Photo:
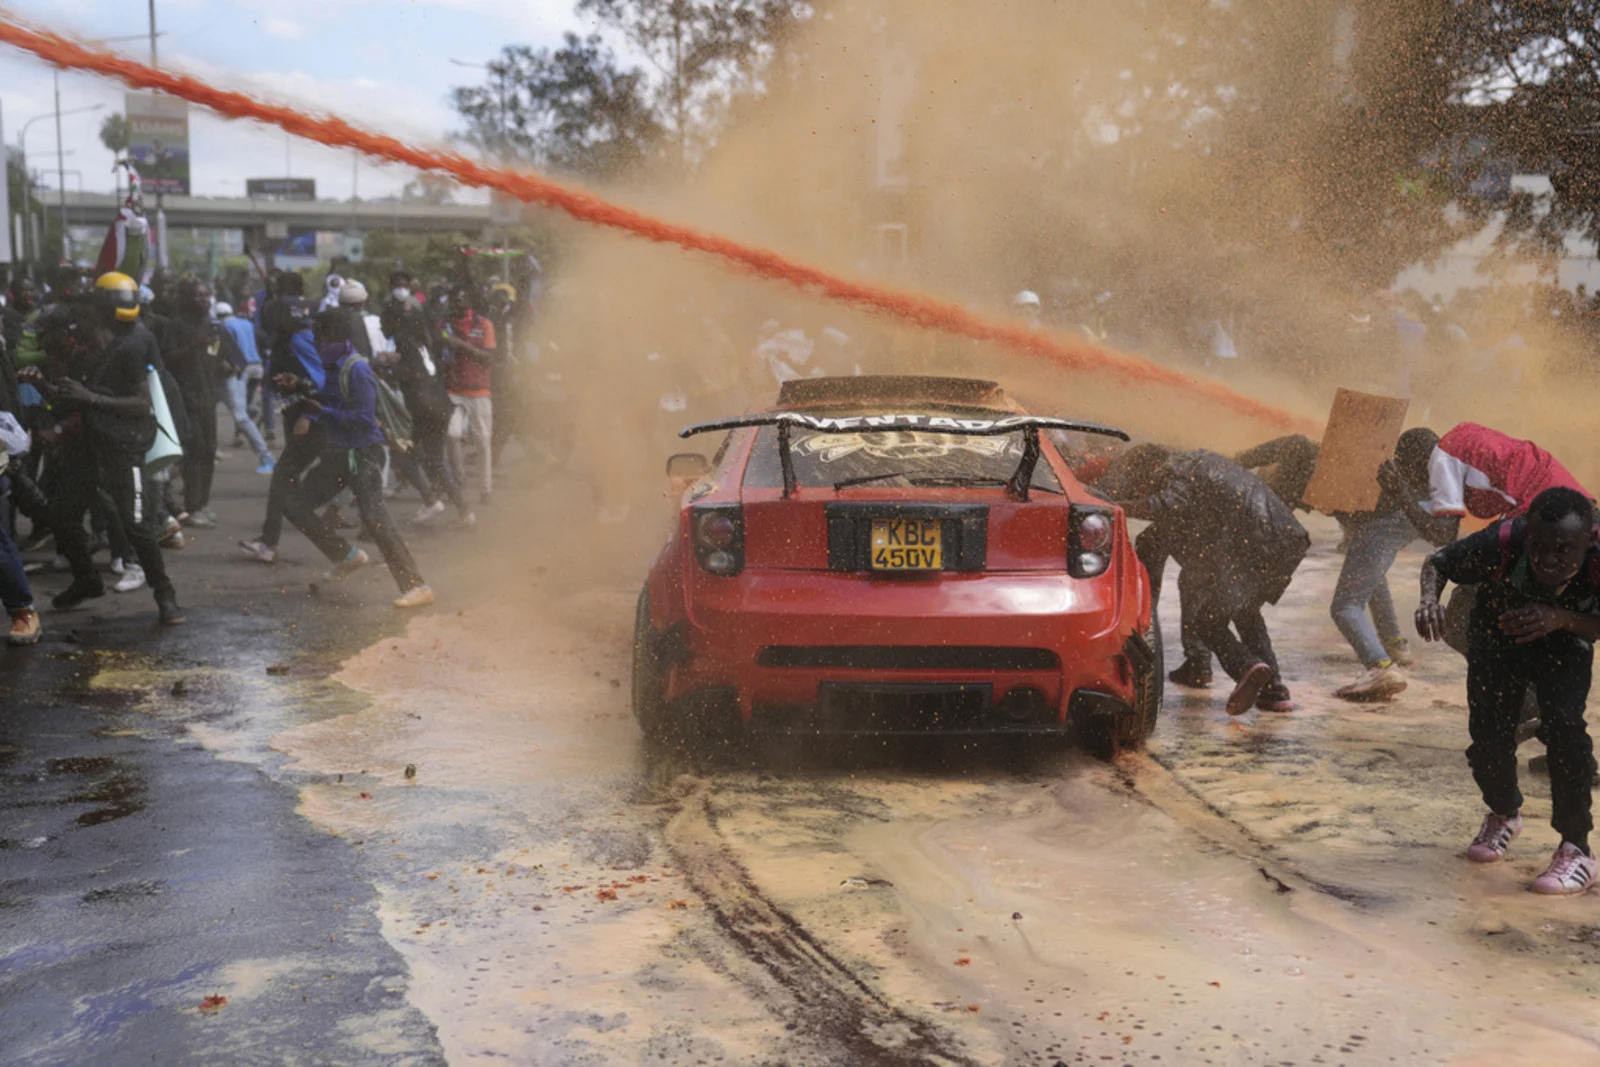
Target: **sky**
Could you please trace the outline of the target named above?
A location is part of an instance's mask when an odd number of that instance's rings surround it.
[[[567,0],[156,0],[159,61],[214,83],[326,113],[409,140],[437,144],[459,126],[447,100],[452,86],[481,82],[484,73],[454,65],[451,60],[482,64],[507,44],[550,45],[568,30],[587,32]],[[353,161],[353,153],[331,150],[256,124],[224,120],[195,107],[190,114],[192,182],[195,195],[243,196],[247,177],[314,177],[320,199],[376,198],[395,194],[414,175],[408,168]],[[99,105],[101,110],[62,117],[67,188],[109,192],[113,185],[112,156],[99,141],[98,128],[106,113],[123,110],[124,88],[108,80],[74,73],[60,74],[62,112]],[[0,10],[32,25],[95,39],[148,34],[147,4],[142,0],[0,0]],[[52,67],[0,44],[0,109],[5,143],[16,147],[23,122],[54,113]],[[41,183],[54,190],[58,178],[54,118],[44,118],[28,127],[25,146],[31,170],[46,170]],[[147,39],[108,45],[148,61]]]

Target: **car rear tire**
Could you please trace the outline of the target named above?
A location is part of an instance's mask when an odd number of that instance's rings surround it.
[[[1116,732],[1116,746],[1121,749],[1140,749],[1153,732],[1163,703],[1165,678],[1163,643],[1159,620],[1152,604],[1151,620],[1143,636],[1151,652],[1148,665],[1142,669],[1136,668],[1134,683],[1134,714],[1126,718]]]
[[[647,586],[642,589],[637,603],[632,655],[631,688],[632,710],[649,748],[654,751],[665,749],[670,738],[665,719],[664,680],[656,650],[651,618],[649,591]]]
[[[709,700],[702,693],[670,703],[665,700],[666,679],[656,635],[652,625],[648,585],[642,589],[637,603],[632,660],[632,710],[644,737],[646,752],[653,760],[686,761],[694,767],[737,761],[745,755],[738,733],[729,728],[728,721],[738,711]]]
[[[1112,760],[1119,752],[1140,749],[1154,729],[1164,696],[1164,656],[1159,623],[1152,609],[1152,618],[1143,636],[1151,651],[1148,664],[1142,667],[1135,665],[1133,700],[1129,715],[1095,717],[1081,726],[1079,737],[1082,747],[1092,755],[1103,760]]]

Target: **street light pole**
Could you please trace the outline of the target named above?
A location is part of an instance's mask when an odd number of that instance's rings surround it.
[[[60,119],[66,116],[101,110],[104,105],[94,105],[61,111],[58,97],[55,111],[36,116],[23,123],[19,131],[19,149],[23,180],[23,221],[25,242],[31,237],[31,197],[29,193],[30,182],[26,152],[26,135],[29,127],[36,122],[55,117],[57,126],[58,156],[64,160],[64,154],[61,144]],[[42,259],[41,241],[32,243],[30,259]],[[64,192],[62,198],[63,223],[65,223]],[[64,161],[59,168],[64,172]]]
[[[167,223],[164,207],[164,194],[157,190],[156,235],[156,247],[158,266],[169,267]],[[148,0],[150,64],[152,69],[158,68],[156,8],[155,0]]]
[[[61,120],[61,107],[59,83],[59,68],[53,71],[56,136],[57,140],[58,172],[58,204],[60,212],[62,229],[62,261],[71,259],[71,247],[67,224],[66,192],[65,186],[64,149]]]

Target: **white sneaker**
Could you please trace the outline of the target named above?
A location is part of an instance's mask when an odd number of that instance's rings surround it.
[[[393,601],[395,607],[403,609],[417,608],[432,605],[435,601],[435,597],[429,585],[422,585],[413,588]]]
[[[114,557],[111,562],[110,567],[110,571],[114,574],[121,576],[125,571],[125,566],[123,560],[119,557]]]
[[[1336,695],[1343,699],[1355,702],[1370,702],[1387,701],[1407,688],[1408,683],[1401,671],[1392,663],[1388,666],[1374,667],[1367,670],[1355,681],[1337,690]]]
[[[125,564],[121,579],[111,587],[114,593],[128,593],[144,587],[148,582],[140,564],[135,563]]]
[[[442,500],[436,500],[433,504],[420,507],[413,517],[413,522],[419,524],[427,523],[445,512],[446,506]]]
[[[357,548],[351,548],[345,559],[326,572],[325,580],[332,582],[342,581],[351,574],[370,563],[370,558],[365,551]]]

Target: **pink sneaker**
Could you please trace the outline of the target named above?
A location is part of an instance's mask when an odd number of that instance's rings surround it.
[[[1226,702],[1226,711],[1231,716],[1241,715],[1253,708],[1272,677],[1272,669],[1264,663],[1257,663],[1249,668],[1239,680]]]
[[[1499,861],[1504,858],[1510,842],[1521,833],[1522,825],[1520,814],[1506,817],[1490,811],[1485,817],[1479,832],[1466,851],[1467,858],[1475,862],[1484,863]]]
[[[1530,885],[1530,892],[1546,895],[1576,895],[1584,893],[1597,883],[1597,864],[1593,856],[1585,855],[1576,845],[1564,841],[1556,851],[1547,870]]]

